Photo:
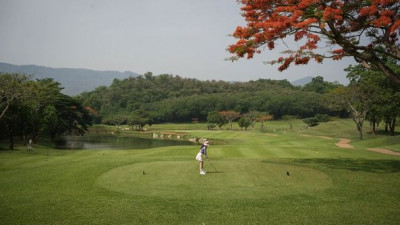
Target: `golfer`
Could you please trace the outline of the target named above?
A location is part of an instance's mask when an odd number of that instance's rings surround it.
[[[199,161],[199,165],[200,173],[201,175],[205,175],[206,173],[206,172],[203,168],[203,156],[202,158],[203,154],[207,160],[208,159],[207,152],[207,147],[209,146],[209,142],[207,141],[205,141],[201,147],[198,154],[197,153],[196,160]]]

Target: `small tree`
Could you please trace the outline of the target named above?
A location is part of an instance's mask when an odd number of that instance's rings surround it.
[[[236,111],[222,111],[218,113],[223,116],[224,116],[226,120],[230,123],[230,127],[232,131],[233,128],[232,127],[232,122],[236,119],[240,117],[240,113]]]
[[[296,116],[286,115],[282,117],[282,119],[288,122],[290,127],[290,131],[291,130],[293,129],[293,125],[291,121],[295,119],[297,119],[297,118]]]
[[[129,117],[128,121],[128,125],[133,126],[137,126],[137,130],[143,131],[145,125],[147,124],[151,124],[151,121],[147,113],[145,113],[141,111],[134,111]]]
[[[223,115],[220,114],[216,111],[211,111],[210,113],[209,111],[207,118],[207,122],[211,124],[217,124],[218,128],[219,126],[220,131],[224,125],[228,122]]]
[[[257,111],[251,111],[249,112],[244,114],[243,116],[247,118],[250,122],[250,126],[253,128],[254,128],[256,121],[257,123],[257,118],[261,113]]]
[[[207,126],[208,131],[209,130],[212,130],[217,126],[213,123],[209,123]]]
[[[264,114],[260,114],[259,116],[258,114],[257,121],[261,122],[261,128],[263,131],[264,127],[264,122],[270,120],[274,119],[273,118],[273,116],[272,115]]]
[[[249,118],[247,117],[242,117],[238,120],[238,124],[241,129],[245,128],[246,132],[248,128],[251,124],[251,122]]]
[[[118,126],[117,127],[116,133],[120,131],[120,126],[127,123],[127,122],[129,118],[127,117],[129,116],[124,113],[120,113],[118,114],[106,117],[103,119],[103,123],[106,124]]]

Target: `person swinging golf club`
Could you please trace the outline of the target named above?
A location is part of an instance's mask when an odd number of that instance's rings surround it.
[[[202,145],[196,157],[196,160],[199,161],[199,165],[200,173],[201,175],[205,175],[206,173],[206,172],[203,168],[203,154],[207,160],[208,159],[207,150],[208,145],[209,147],[209,142],[207,141],[205,141]]]

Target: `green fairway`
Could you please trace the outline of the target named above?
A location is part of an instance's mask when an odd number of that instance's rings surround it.
[[[148,133],[163,131],[185,133],[187,137],[210,138],[209,157],[215,168],[205,160],[205,168],[208,172],[205,176],[199,175],[198,162],[194,160],[200,146],[174,146],[142,150],[98,150],[62,151],[35,145],[33,153],[27,153],[24,146],[20,146],[14,151],[0,151],[0,224],[200,224],[395,224],[400,224],[400,156],[388,155],[366,150],[370,147],[400,151],[400,136],[391,137],[366,135],[366,140],[359,142],[354,125],[351,120],[336,120],[307,130],[299,120],[293,123],[291,129],[286,121],[270,122],[262,133],[257,127],[250,131],[230,130],[207,130],[205,124],[175,124],[155,125],[148,129]],[[341,148],[335,145],[342,138],[350,139],[353,148]]]

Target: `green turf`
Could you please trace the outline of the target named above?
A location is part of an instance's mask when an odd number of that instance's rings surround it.
[[[143,150],[105,150],[61,151],[35,145],[33,153],[27,153],[22,145],[14,151],[0,151],[0,224],[282,224],[400,224],[400,156],[391,156],[365,150],[369,147],[386,147],[396,151],[400,143],[398,136],[392,137],[366,135],[366,140],[358,141],[356,132],[351,120],[336,120],[316,127],[305,129],[300,121],[293,122],[291,130],[285,121],[270,122],[262,132],[257,128],[247,131],[237,129],[208,131],[203,124],[173,124],[155,125],[148,129],[147,133],[164,131],[185,132],[188,137],[210,138],[209,156],[211,161],[218,171],[205,161],[207,175],[201,176],[198,172],[198,164],[194,159],[199,147],[193,146],[175,146]],[[335,144],[341,138],[351,138],[354,149],[339,148]]]

